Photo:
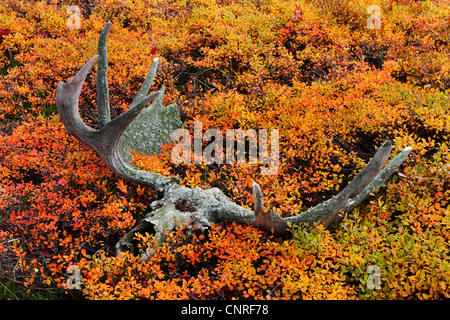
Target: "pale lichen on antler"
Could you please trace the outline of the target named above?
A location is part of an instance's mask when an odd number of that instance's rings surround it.
[[[272,211],[264,211],[263,195],[257,183],[253,182],[253,190],[255,205],[254,212],[234,203],[217,188],[204,189],[180,186],[177,179],[163,176],[155,173],[139,170],[130,164],[131,158],[130,148],[148,155],[158,151],[170,136],[171,132],[182,125],[176,104],[164,107],[162,103],[163,90],[148,94],[156,73],[158,59],[154,60],[147,76],[141,88],[132,102],[129,110],[112,120],[110,114],[109,90],[107,80],[107,39],[110,27],[109,22],[102,31],[98,43],[98,54],[86,63],[72,80],[67,83],[60,82],[56,94],[56,102],[58,113],[68,132],[76,138],[91,147],[108,167],[120,177],[155,189],[160,199],[151,204],[152,210],[139,224],[117,243],[116,248],[117,253],[130,248],[132,240],[136,232],[152,227],[159,242],[164,241],[164,230],[172,230],[175,226],[175,220],[181,223],[194,220],[207,228],[213,222],[235,222],[249,224],[276,235],[283,236],[289,234],[289,225],[303,223],[322,223],[328,225],[341,219],[344,214],[352,210],[380,186],[395,172],[411,151],[411,147],[406,148],[383,168],[385,162],[388,158],[392,149],[392,143],[388,140],[382,145],[368,164],[349,185],[334,197],[298,215],[284,218]],[[79,116],[78,103],[84,81],[98,58],[98,65],[96,85],[100,130],[95,130],[87,126]],[[150,140],[150,144],[133,143],[133,137]],[[149,107],[145,108],[152,101]]]

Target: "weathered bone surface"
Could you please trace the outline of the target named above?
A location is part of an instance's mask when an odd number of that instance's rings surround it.
[[[342,219],[343,215],[352,210],[387,180],[399,167],[412,150],[410,146],[402,151],[383,168],[385,162],[388,158],[392,149],[392,143],[388,140],[379,149],[368,164],[349,185],[333,198],[296,216],[281,218],[277,213],[264,210],[263,195],[257,183],[253,183],[253,192],[255,204],[254,212],[234,203],[217,188],[205,190],[197,188],[192,189],[179,185],[176,178],[170,178],[150,172],[138,170],[130,164],[131,158],[130,150],[150,155],[159,151],[160,146],[166,142],[172,131],[182,126],[176,105],[162,106],[163,90],[148,95],[156,71],[158,60],[155,59],[143,84],[127,112],[111,120],[107,79],[107,37],[110,27],[109,22],[101,33],[98,44],[98,55],[89,60],[69,83],[60,82],[56,94],[56,104],[61,119],[69,133],[92,148],[109,168],[122,178],[152,187],[156,190],[159,199],[151,204],[152,210],[139,224],[117,243],[116,248],[117,253],[129,249],[132,245],[132,240],[136,232],[154,228],[158,242],[164,241],[164,229],[170,231],[175,227],[174,219],[181,223],[192,220],[206,228],[213,222],[217,223],[234,221],[239,223],[250,224],[256,227],[279,236],[289,235],[289,224],[321,222],[327,226]],[[97,96],[100,130],[94,130],[86,125],[79,115],[78,103],[83,83],[98,57],[97,88]],[[149,107],[145,108],[152,101]]]
[[[180,119],[179,110],[176,104],[172,104],[168,106],[164,107],[162,103],[165,88],[163,86],[153,102],[150,108],[144,108],[125,130],[119,140],[118,148],[121,157],[125,162],[130,163],[133,159],[131,151],[138,152],[144,155],[151,155],[159,153],[161,147],[168,142],[168,139],[173,131],[182,127],[183,123]]]

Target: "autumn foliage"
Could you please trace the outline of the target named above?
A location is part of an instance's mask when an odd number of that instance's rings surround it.
[[[48,293],[93,299],[434,299],[450,298],[450,168],[449,162],[450,116],[450,6],[447,1],[379,0],[307,0],[153,1],[136,0],[56,1],[2,0],[0,16],[0,297],[18,298],[17,287],[31,296]],[[108,43],[109,81],[113,117],[126,110],[142,83],[153,58],[161,58],[154,88],[166,85],[165,105],[177,102],[184,122],[193,130],[193,122],[201,119],[204,129],[280,129],[280,167],[277,176],[262,176],[257,165],[174,165],[170,158],[171,145],[164,146],[164,153],[150,157],[136,154],[134,162],[139,168],[181,178],[183,186],[218,187],[238,204],[252,208],[251,183],[257,181],[264,193],[266,209],[272,209],[284,217],[296,215],[336,194],[351,180],[387,138],[395,143],[392,157],[409,144],[414,150],[394,178],[332,229],[292,227],[293,239],[278,239],[246,225],[214,225],[203,235],[197,234],[191,225],[180,225],[146,261],[139,260],[154,242],[153,235],[139,234],[135,250],[116,257],[113,247],[149,210],[155,191],[118,178],[104,166],[94,152],[68,135],[56,112],[55,93],[59,81],[68,81],[88,59],[95,55],[98,36],[107,21],[113,21]],[[80,114],[90,126],[97,129],[95,71],[88,76],[80,100]],[[81,268],[82,286],[80,290],[68,290],[66,269],[72,264]],[[369,289],[367,268],[374,264],[381,270],[381,289]],[[380,29],[367,28],[369,5],[377,5],[381,11]],[[81,7],[80,28],[68,28],[68,5]]]

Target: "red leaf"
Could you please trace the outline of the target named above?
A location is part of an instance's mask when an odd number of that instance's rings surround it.
[[[4,36],[11,34],[11,31],[7,29],[0,29],[0,44],[3,40]]]

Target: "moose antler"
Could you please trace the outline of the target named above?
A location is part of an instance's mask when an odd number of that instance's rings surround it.
[[[121,138],[125,128],[136,126],[138,116],[145,111],[152,112],[151,116],[155,123],[161,123],[164,113],[168,110],[177,111],[176,106],[162,107],[161,91],[148,94],[157,68],[158,60],[154,60],[145,81],[128,110],[111,121],[107,77],[107,38],[111,23],[108,23],[101,32],[98,44],[98,54],[86,63],[72,80],[67,83],[60,82],[56,94],[56,106],[61,119],[69,133],[93,149],[107,166],[119,176],[125,179],[152,187],[157,191],[160,199],[151,203],[152,211],[139,224],[117,243],[116,249],[118,253],[130,247],[134,234],[147,228],[151,225],[156,233],[159,243],[164,239],[164,229],[170,230],[175,226],[174,219],[180,222],[195,221],[206,227],[213,222],[234,221],[253,225],[263,230],[282,236],[289,234],[289,224],[321,222],[327,226],[342,219],[343,215],[353,209],[387,180],[395,172],[411,151],[411,147],[407,147],[382,170],[384,164],[391,152],[392,144],[389,140],[382,145],[368,164],[349,185],[333,198],[297,216],[282,218],[273,211],[264,211],[262,191],[256,182],[252,183],[255,205],[254,211],[246,209],[234,203],[217,188],[213,188],[205,190],[197,188],[192,189],[179,185],[177,179],[137,169],[124,159],[120,148]],[[84,81],[98,58],[97,85],[97,99],[100,129],[94,130],[85,124],[79,115],[78,103]],[[125,142],[123,148],[131,148]],[[148,108],[144,109],[152,100],[153,102]]]

